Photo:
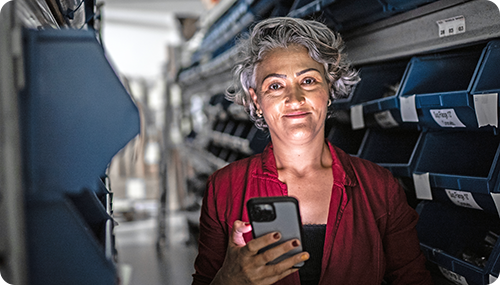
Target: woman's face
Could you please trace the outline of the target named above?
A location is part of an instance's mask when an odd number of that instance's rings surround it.
[[[324,137],[324,125],[327,113],[327,105],[329,97],[329,87],[327,83],[323,66],[310,57],[306,48],[302,46],[294,45],[287,48],[277,48],[268,52],[257,66],[255,71],[256,89],[250,88],[250,93],[257,108],[262,110],[264,118],[268,126],[272,140],[277,139],[289,142],[304,143],[319,136]]]

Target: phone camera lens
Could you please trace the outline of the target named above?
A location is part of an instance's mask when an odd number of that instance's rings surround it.
[[[254,206],[251,210],[252,219],[256,222],[267,222],[275,220],[276,216],[275,215],[274,207],[270,204],[259,204]]]

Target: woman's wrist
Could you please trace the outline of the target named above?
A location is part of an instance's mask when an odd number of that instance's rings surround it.
[[[217,273],[214,278],[210,284],[211,285],[220,285],[233,284],[235,283],[231,283],[229,276],[227,276],[224,272],[224,271],[222,267]]]

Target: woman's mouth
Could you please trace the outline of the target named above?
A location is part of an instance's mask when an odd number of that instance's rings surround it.
[[[296,119],[304,118],[305,117],[311,113],[308,112],[299,111],[290,113],[284,115],[285,118]]]

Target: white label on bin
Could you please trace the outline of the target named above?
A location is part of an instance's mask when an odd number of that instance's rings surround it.
[[[438,33],[439,37],[444,37],[453,35],[463,33],[466,31],[465,21],[465,17],[463,15],[441,20],[439,20],[436,22],[438,26]]]
[[[412,96],[400,97],[400,102],[401,110],[400,110],[403,123],[404,122],[418,122],[418,115],[416,109],[415,99],[415,95],[410,95]]]
[[[495,204],[497,211],[500,217],[500,193],[490,193],[491,196]]]
[[[483,210],[476,202],[473,197],[472,193],[468,192],[455,190],[445,189],[446,192],[450,200],[455,204],[459,206],[481,210]]]
[[[415,174],[414,172],[413,177],[416,194],[417,199],[432,200],[432,193],[430,183],[429,173],[419,174]]]
[[[460,120],[456,114],[454,109],[433,109],[435,110],[430,110],[430,112],[433,118],[436,122],[436,123],[442,127],[449,127],[453,128],[458,127],[466,127]]]
[[[481,94],[473,95],[474,101],[474,105],[477,121],[479,127],[491,125],[491,126],[498,127],[498,115],[497,111],[498,107],[498,93],[493,93],[491,94]]]
[[[361,129],[365,127],[363,113],[363,106],[360,104],[356,105],[351,106],[351,125],[353,130]]]
[[[385,110],[387,111],[379,112],[374,114],[375,120],[377,121],[378,125],[382,127],[383,128],[390,128],[399,126],[399,125],[395,119],[393,117],[390,111],[389,110]]]
[[[465,278],[462,276],[458,274],[440,266],[439,267],[439,268],[442,274],[449,280],[455,283],[455,284],[468,285],[468,284]]]
[[[495,282],[498,278],[490,274],[489,277],[489,284],[497,285],[500,284],[500,280],[498,280],[498,282]]]

